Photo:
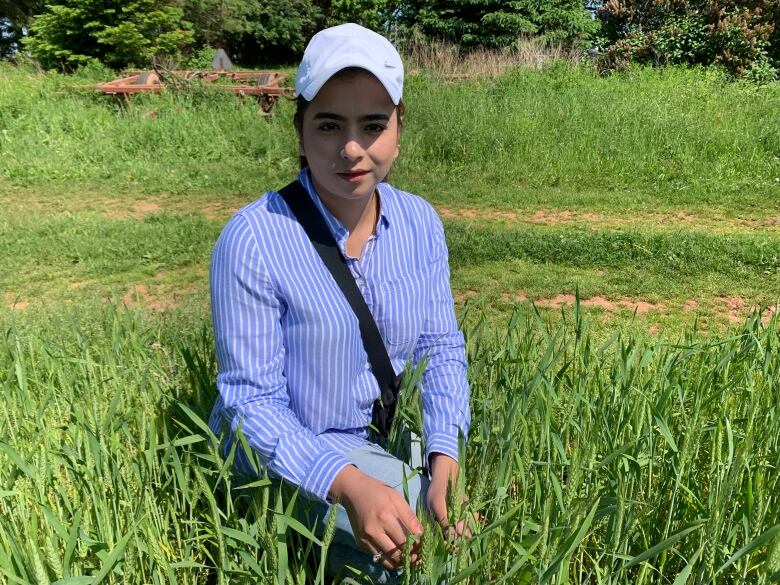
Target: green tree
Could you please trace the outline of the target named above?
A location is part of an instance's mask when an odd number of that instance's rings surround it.
[[[539,35],[552,40],[575,41],[588,38],[595,33],[598,27],[585,8],[582,0],[550,0],[542,3],[536,0],[398,0],[397,11],[405,25],[416,27],[426,36],[451,41],[465,47],[483,46],[496,48],[512,45],[521,35]]]
[[[353,22],[380,32],[386,25],[391,16],[388,10],[388,0],[319,0],[326,19],[328,27],[348,22]]]
[[[196,45],[200,47],[205,46],[229,48],[234,44],[244,35],[252,32],[254,20],[259,16],[262,9],[262,3],[258,0],[187,0],[180,3],[186,20],[192,23],[195,36]]]
[[[274,63],[293,63],[302,53],[306,44],[313,34],[325,25],[324,16],[320,7],[312,0],[261,0],[253,10],[246,32],[235,40],[234,54],[241,63],[247,65],[268,65]]]
[[[267,65],[271,63],[293,63],[298,60],[311,36],[322,28],[346,22],[355,22],[376,30],[381,30],[389,19],[388,0],[178,0],[185,19],[193,24],[196,48],[211,47],[223,47],[234,60],[244,65]]]
[[[30,36],[22,40],[34,57],[40,60],[43,65],[68,70],[80,65],[98,60],[111,67],[144,66],[155,56],[178,56],[181,51],[193,43],[194,36],[190,23],[184,20],[182,9],[165,0],[60,0],[59,4],[48,4],[40,15],[36,16],[30,29]]]
[[[0,0],[0,58],[5,58],[11,56],[24,36],[24,32],[32,22],[33,16],[43,9],[43,2],[39,0]]]

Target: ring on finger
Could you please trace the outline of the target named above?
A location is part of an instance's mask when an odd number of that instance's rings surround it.
[[[384,556],[384,553],[381,551],[378,552],[372,556],[372,560],[375,564],[376,563]]]

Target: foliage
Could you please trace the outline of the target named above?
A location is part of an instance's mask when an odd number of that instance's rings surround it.
[[[209,45],[205,45],[187,58],[184,63],[184,68],[189,69],[206,70],[211,69],[218,50]]]
[[[387,25],[392,16],[388,11],[388,0],[319,0],[323,5],[323,9],[329,26],[350,22],[354,22],[375,30],[380,30]]]
[[[320,29],[345,22],[356,22],[375,29],[382,27],[385,12],[386,0],[271,0],[261,1],[247,2],[243,9],[247,17],[242,32],[227,39],[231,52],[244,64],[292,63],[299,59],[309,39]]]
[[[42,0],[0,0],[0,18],[7,18],[14,22],[18,22],[23,25],[29,24],[32,16],[41,10],[43,5]]]
[[[549,2],[539,2],[535,0],[515,0],[508,2],[497,0],[401,0],[397,6],[397,12],[402,22],[411,27],[415,27],[428,37],[451,41],[468,48],[477,46],[499,48],[513,45],[519,36],[540,35],[551,40],[577,41],[586,38],[595,33],[597,26],[580,0],[553,0]]]
[[[248,31],[237,44],[235,51],[245,63],[262,63],[291,61],[302,53],[309,38],[325,24],[321,7],[313,0],[269,0],[258,3],[258,10],[253,16]]]
[[[293,62],[300,57],[310,37],[321,28],[347,22],[357,22],[371,28],[381,28],[386,0],[227,0],[182,0],[185,18],[195,25],[197,47],[202,45],[225,48],[233,58],[244,65],[265,65],[276,62],[284,63]]]
[[[185,0],[180,3],[184,19],[192,24],[197,47],[226,47],[233,41],[251,30],[253,20],[259,13],[261,4],[260,0]]]
[[[266,64],[270,62],[291,60],[302,51],[308,39],[324,23],[322,11],[315,0],[245,0],[181,0],[185,19],[193,23],[197,47],[213,47],[225,49],[234,60],[244,65]]]
[[[680,1],[658,0],[609,0],[602,5],[597,13],[603,24],[602,29],[604,36],[602,43],[606,49],[605,64],[611,68],[623,68],[629,63],[722,65],[731,73],[738,76],[746,75],[759,80],[772,79],[780,62],[780,4],[777,0],[702,0]]]
[[[144,66],[155,56],[176,56],[193,42],[193,33],[188,23],[182,20],[182,10],[166,0],[133,0],[129,2],[119,2],[115,0],[64,0],[59,4],[47,4],[44,12],[37,15],[30,29],[30,36],[24,39],[24,44],[45,66],[71,70],[80,65],[97,60],[111,67]]]
[[[31,24],[34,14],[41,12],[43,5],[43,0],[0,0],[0,59],[12,57],[18,49],[25,30]]]

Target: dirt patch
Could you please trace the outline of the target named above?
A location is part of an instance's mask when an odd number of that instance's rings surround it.
[[[151,201],[142,201],[132,202],[130,207],[126,207],[128,202],[113,199],[105,201],[105,206],[108,208],[105,213],[106,217],[113,220],[140,219],[158,212],[163,208],[159,204]]]
[[[771,217],[757,218],[744,218],[740,217],[735,220],[735,223],[742,226],[754,228],[775,228],[780,227],[780,216],[769,216]]]
[[[555,226],[555,225],[579,223],[589,225],[595,230],[612,225],[619,226],[629,226],[646,224],[653,225],[683,225],[687,228],[698,229],[708,229],[719,226],[724,228],[733,227],[762,228],[775,229],[780,228],[780,216],[771,216],[760,218],[725,218],[721,216],[702,216],[686,211],[647,213],[636,213],[629,215],[607,215],[595,212],[577,212],[568,210],[505,211],[497,210],[470,208],[454,209],[440,206],[437,210],[441,217],[473,219],[486,221],[497,220]]]
[[[227,203],[219,202],[211,202],[193,208],[191,207],[187,209],[196,213],[201,213],[209,220],[225,220],[231,217],[240,207],[235,205],[231,205]]]
[[[592,307],[601,309],[608,312],[614,312],[624,310],[629,310],[638,314],[645,314],[651,311],[666,312],[665,306],[659,303],[654,303],[628,297],[624,297],[616,300],[612,300],[602,296],[595,296],[587,299],[581,298],[579,303],[583,307]],[[575,302],[575,296],[570,294],[559,294],[551,298],[535,300],[537,306],[556,309],[565,306],[573,306]]]
[[[144,284],[139,284],[132,287],[121,295],[121,300],[126,306],[131,307],[143,306],[156,311],[164,311],[174,308],[177,304],[175,298],[171,295],[160,295],[154,288]]]
[[[22,311],[28,308],[29,304],[29,301],[22,299],[13,300],[7,304],[7,307],[12,310],[17,310]]]
[[[763,312],[761,316],[762,325],[767,326],[772,318],[780,309],[780,305],[773,305],[775,306],[770,306],[766,308]]]
[[[676,223],[696,223],[700,222],[700,218],[690,213],[682,211],[678,211],[678,212],[672,215],[671,220]]]
[[[556,211],[538,210],[534,212],[518,212],[503,210],[477,209],[473,208],[453,209],[441,206],[437,211],[442,218],[458,218],[488,220],[499,220],[548,225],[556,225],[564,223],[572,223],[578,221],[593,223],[604,219],[601,215],[594,213],[576,213],[568,210]]]
[[[502,300],[506,302],[513,302],[515,303],[520,302],[524,302],[528,300],[528,296],[522,291],[518,291],[517,293],[513,293],[505,292],[501,294]]]
[[[454,294],[454,301],[458,303],[464,303],[466,300],[477,297],[480,293],[478,291],[471,289],[462,292],[458,292]]]
[[[560,308],[565,305],[574,305],[576,296],[568,294],[559,294],[551,298],[544,299],[537,299],[534,303],[538,306],[546,308]]]
[[[715,298],[722,308],[717,312],[723,315],[732,323],[739,323],[743,321],[743,310],[747,304],[745,299],[739,297],[721,296]]]
[[[483,212],[472,209],[459,209],[455,210],[448,208],[444,207],[438,209],[438,212],[441,217],[448,218],[459,218],[457,217],[472,219],[479,217],[482,217]]]
[[[39,196],[25,192],[20,192],[9,195],[3,194],[0,198],[0,206],[5,216],[20,216],[25,217],[34,214],[40,214],[42,210],[47,210],[49,206]]]
[[[157,311],[165,311],[178,307],[183,300],[196,294],[207,294],[208,276],[208,266],[196,265],[158,271],[152,276],[149,281],[129,286],[120,297],[121,301],[128,307],[142,307]]]
[[[549,212],[542,210],[538,210],[530,218],[530,223],[549,225],[557,225],[563,223],[569,223],[573,221],[576,216],[574,213],[568,210],[564,210],[559,212]]]
[[[758,309],[760,305],[754,300],[746,299],[742,297],[730,296],[716,296],[714,300],[713,306],[710,312],[715,316],[725,318],[729,323],[736,324],[743,323],[750,313],[750,312]],[[761,315],[762,324],[767,325],[769,321],[778,310],[778,305],[766,307]],[[700,307],[700,303],[692,298],[683,302],[683,309],[687,311],[697,311]]]

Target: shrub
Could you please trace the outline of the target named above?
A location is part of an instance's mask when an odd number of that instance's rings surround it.
[[[190,24],[182,19],[182,10],[166,0],[133,0],[118,8],[108,0],[93,2],[86,0],[61,0],[61,4],[47,4],[44,12],[37,15],[30,29],[30,36],[22,40],[24,44],[35,58],[39,59],[43,65],[70,71],[80,66],[99,61],[110,67],[117,68],[146,65],[154,56],[178,56],[181,50],[193,43],[193,34]]]
[[[498,48],[514,46],[519,36],[538,35],[548,42],[553,41],[577,42],[588,38],[597,31],[598,25],[590,16],[581,0],[555,0],[544,2],[533,0],[518,0],[511,2],[488,0],[477,2],[470,0],[399,0],[397,13],[401,21],[423,33],[427,38],[450,41],[467,49],[477,47]]]
[[[602,37],[599,44],[605,48],[602,64],[606,69],[622,69],[634,62],[658,65],[673,64],[723,65],[732,75],[754,77],[764,80],[773,78],[780,59],[777,24],[780,20],[780,3],[775,0],[701,0],[692,1],[673,0],[608,0],[596,12],[602,23]]]

